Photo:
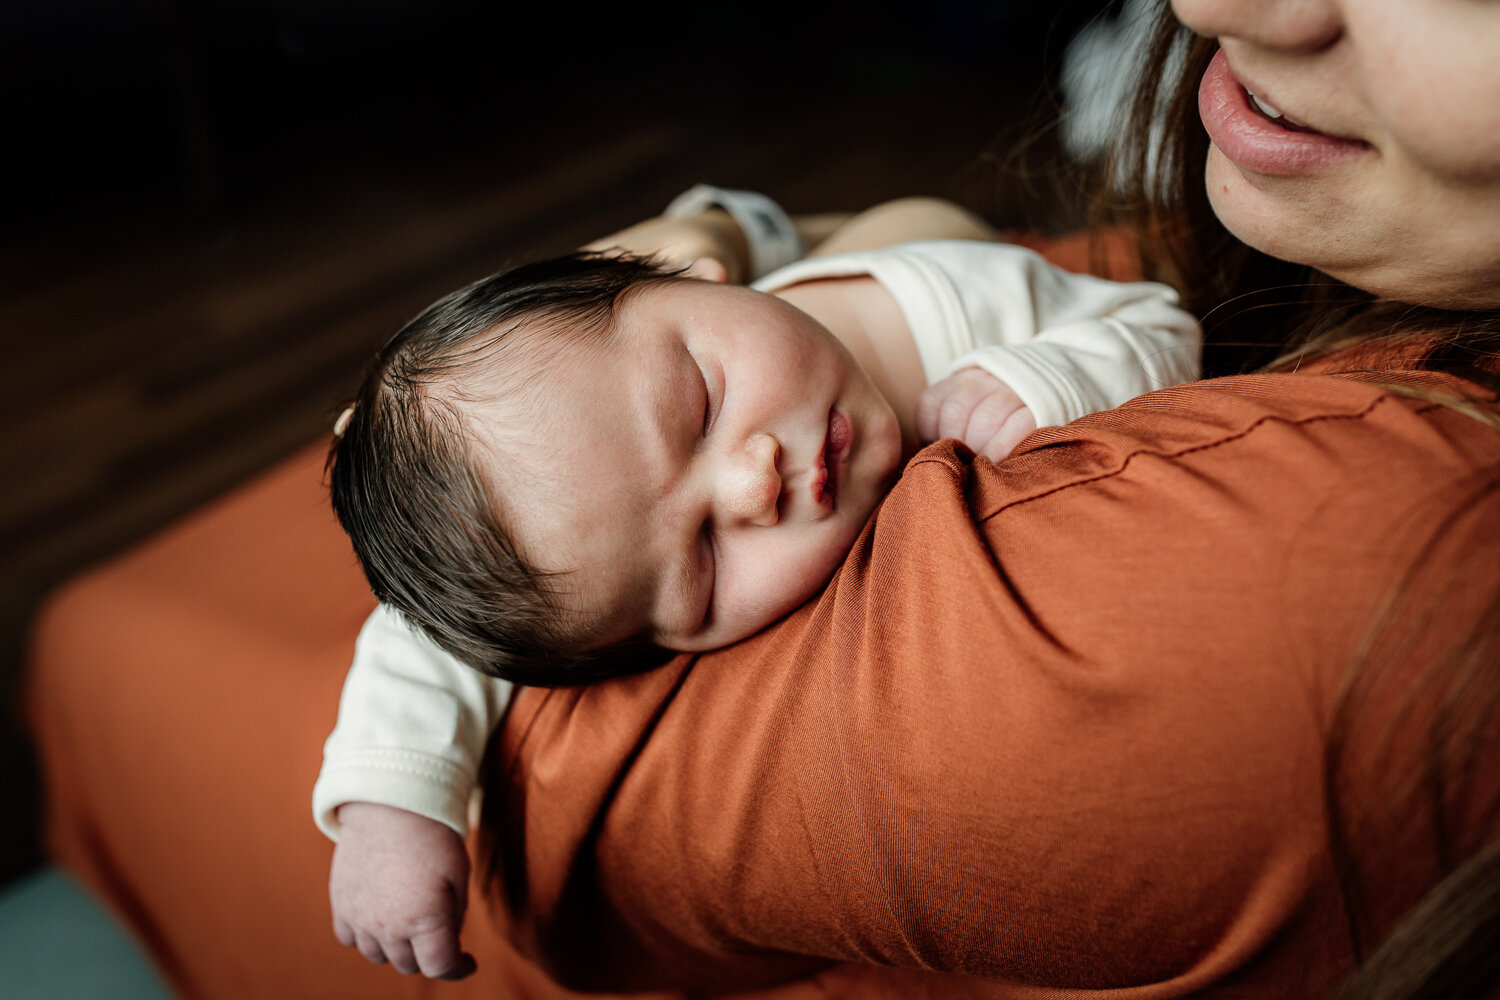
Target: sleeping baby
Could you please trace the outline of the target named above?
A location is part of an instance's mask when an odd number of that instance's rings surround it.
[[[382,606],[363,632],[314,797],[319,825],[337,841],[331,883],[336,935],[372,960],[451,979],[473,970],[458,944],[469,867],[464,845],[477,762],[509,689],[505,683],[564,686],[659,665],[677,651],[708,651],[751,635],[799,606],[828,584],[908,458],[922,442],[952,436],[996,462],[1034,427],[1055,425],[1197,376],[1200,330],[1164,285],[1111,282],[1061,271],[1019,246],[968,240],[938,240],[801,260],[743,288],[727,284],[711,259],[677,270],[637,257],[583,252],[518,267],[448,295],[405,326],[377,356],[352,407],[340,418],[331,464],[332,502]]]

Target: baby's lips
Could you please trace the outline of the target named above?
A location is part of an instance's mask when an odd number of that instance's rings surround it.
[[[852,430],[846,417],[834,409],[830,414],[822,461],[825,474],[825,492],[831,502],[836,502],[838,483],[838,472],[839,462],[847,452],[852,440]]]

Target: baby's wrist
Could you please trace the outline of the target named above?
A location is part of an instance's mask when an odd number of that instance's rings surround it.
[[[398,852],[426,849],[454,849],[463,852],[464,838],[446,824],[418,813],[397,807],[371,802],[351,802],[340,806],[338,813],[341,834],[339,844],[359,854]]]
[[[699,214],[683,220],[698,227],[702,235],[718,249],[713,256],[724,265],[726,272],[726,281],[731,284],[745,284],[751,279],[750,248],[744,231],[729,213],[719,208],[710,208]]]
[[[376,802],[352,801],[339,805],[336,810],[336,817],[341,829],[346,831],[378,824],[385,824],[395,821],[406,821],[408,817],[435,822],[409,810]]]

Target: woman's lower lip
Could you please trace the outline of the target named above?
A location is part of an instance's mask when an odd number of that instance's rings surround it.
[[[1282,127],[1253,109],[1245,89],[1231,74],[1224,51],[1215,54],[1202,79],[1198,94],[1200,115],[1212,143],[1236,166],[1255,173],[1274,176],[1292,176],[1317,172],[1362,154],[1370,149],[1368,143],[1311,132],[1295,131]]]

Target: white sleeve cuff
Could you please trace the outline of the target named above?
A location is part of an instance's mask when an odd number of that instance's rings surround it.
[[[394,748],[365,748],[327,757],[314,789],[313,805],[316,824],[330,839],[339,840],[338,807],[349,802],[371,802],[406,810],[444,824],[463,837],[468,836],[470,799],[474,784],[473,778],[451,762],[431,755]]]
[[[371,614],[361,631],[339,705],[338,722],[324,746],[324,764],[313,794],[314,819],[322,832],[337,840],[336,808],[346,802],[359,801],[393,806],[443,823],[466,837],[470,800],[476,789],[478,772],[489,735],[502,716],[511,691],[510,683],[479,674],[447,653],[384,604]]]
[[[1180,329],[1143,327],[1109,317],[1067,323],[1043,330],[1034,340],[1016,344],[987,346],[963,354],[950,365],[948,375],[967,367],[979,367],[1007,384],[1030,409],[1038,427],[1062,425],[1093,412],[1113,408],[1136,396],[1197,378],[1199,342],[1189,321],[1178,323]]]

